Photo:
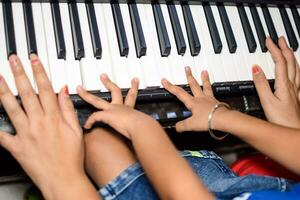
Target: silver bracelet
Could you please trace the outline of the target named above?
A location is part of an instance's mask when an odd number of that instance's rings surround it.
[[[224,107],[230,110],[231,108],[228,104],[224,103],[217,103],[212,109],[210,113],[209,112],[208,121],[208,131],[211,137],[216,140],[222,140],[226,138],[228,134],[227,132],[224,136],[219,137],[214,134],[212,127],[212,119],[215,112],[218,108]]]

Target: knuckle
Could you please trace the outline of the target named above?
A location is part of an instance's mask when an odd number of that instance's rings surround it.
[[[33,95],[33,91],[29,88],[25,88],[20,90],[19,91],[20,96],[25,97],[31,97]]]

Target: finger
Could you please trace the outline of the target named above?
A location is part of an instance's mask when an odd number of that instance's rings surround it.
[[[85,130],[86,129],[88,129],[92,128],[93,124],[97,122],[102,122],[107,124],[108,122],[108,116],[109,118],[108,114],[103,111],[101,111],[99,112],[93,113],[87,120],[84,125]]]
[[[9,89],[6,82],[5,81],[1,75],[0,78],[0,98],[2,105],[4,108],[14,126],[17,130],[25,126],[23,125],[26,124],[27,120],[27,118],[24,112],[21,107],[18,103],[15,97]]]
[[[300,70],[298,62],[296,65],[296,87],[299,91],[300,83]]]
[[[69,125],[73,128],[78,129],[76,130],[81,130],[81,127],[80,127],[78,118],[75,112],[75,110],[71,99],[69,95],[68,87],[66,86],[63,88],[62,88],[59,94],[58,99],[59,105],[61,109],[61,114],[62,112],[63,117]]]
[[[0,145],[8,151],[13,154],[14,151],[17,146],[15,143],[14,136],[5,132],[1,131],[0,132]]]
[[[57,113],[58,111],[58,107],[57,98],[55,94],[51,84],[48,77],[40,60],[35,54],[31,54],[30,57],[33,73],[38,89],[40,102],[42,106],[44,111],[50,113]]]
[[[287,43],[284,37],[280,37],[278,44],[282,51],[282,53],[287,63],[287,68],[289,80],[293,83],[295,83],[296,73],[296,61],[293,50],[290,48],[289,48]]]
[[[131,81],[131,87],[125,99],[125,105],[132,107],[136,106],[135,105],[138,93],[139,83],[139,79],[135,78]]]
[[[270,99],[274,97],[274,95],[269,84],[268,80],[267,80],[265,75],[261,68],[258,66],[254,66],[252,67],[253,79],[254,83],[259,97],[262,105],[265,105],[270,102]]]
[[[272,39],[268,37],[266,40],[266,45],[272,56],[273,60],[275,63],[275,88],[279,85],[283,86],[286,85],[289,79],[288,78],[288,74],[286,65],[287,65],[286,61],[281,51],[277,46],[277,45],[273,43]]]
[[[169,82],[168,80],[164,79],[162,80],[162,84],[166,90],[177,97],[180,101],[184,103],[187,108],[190,109],[191,107],[191,103],[193,97],[186,92],[185,90],[180,87],[174,85]]]
[[[116,84],[112,82],[106,74],[102,74],[100,78],[101,78],[101,80],[104,85],[111,93],[112,97],[112,102],[110,103],[115,104],[123,104],[123,99],[122,94],[120,89]]]
[[[101,110],[107,109],[109,107],[109,103],[102,99],[96,96],[89,93],[84,89],[83,88],[82,86],[78,86],[77,89],[78,94],[83,100],[92,105],[96,108],[97,108]]]
[[[40,116],[43,112],[39,101],[26,74],[20,60],[19,59],[16,55],[10,55],[9,60],[14,77],[16,86],[17,88],[22,101],[23,106],[29,118],[36,118]]]
[[[204,70],[206,71],[202,71],[201,76],[202,81],[203,85],[203,91],[205,95],[213,97],[214,95],[213,96],[213,91],[210,81],[208,71]]]
[[[185,71],[188,83],[194,96],[197,97],[202,96],[200,95],[204,95],[203,94],[202,90],[200,86],[196,80],[193,76],[192,72],[190,67],[185,67]]]
[[[192,124],[191,121],[193,120],[191,116],[190,118],[188,118],[184,120],[177,122],[175,126],[177,132],[182,133],[180,132],[191,131],[193,130],[191,124]]]

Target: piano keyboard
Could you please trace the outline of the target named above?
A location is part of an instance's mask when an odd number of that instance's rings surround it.
[[[207,3],[189,5],[185,3],[181,4],[169,4],[81,3],[0,2],[0,72],[5,78],[14,94],[18,95],[7,59],[9,55],[16,53],[22,60],[31,83],[35,86],[34,80],[28,57],[29,53],[37,53],[41,59],[56,93],[65,85],[69,85],[70,94],[76,94],[76,87],[81,84],[88,90],[106,92],[106,88],[99,81],[100,74],[105,73],[123,89],[129,88],[131,79],[137,76],[140,80],[140,89],[161,87],[161,79],[166,78],[176,85],[187,85],[184,70],[184,66],[190,66],[200,83],[200,71],[208,70],[213,83],[221,83],[237,81],[248,81],[252,79],[251,68],[253,64],[260,64],[269,79],[274,79],[274,65],[271,57],[264,44],[265,36],[271,36],[275,42],[279,36],[285,36],[298,59],[300,58],[300,9],[295,6],[272,6],[244,4],[234,5]]]

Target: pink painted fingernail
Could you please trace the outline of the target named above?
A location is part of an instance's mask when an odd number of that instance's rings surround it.
[[[65,86],[64,89],[64,91],[63,91],[66,96],[69,96],[69,91],[68,86]]]
[[[252,73],[254,74],[258,74],[260,72],[260,68],[257,66],[253,66],[252,69]]]

